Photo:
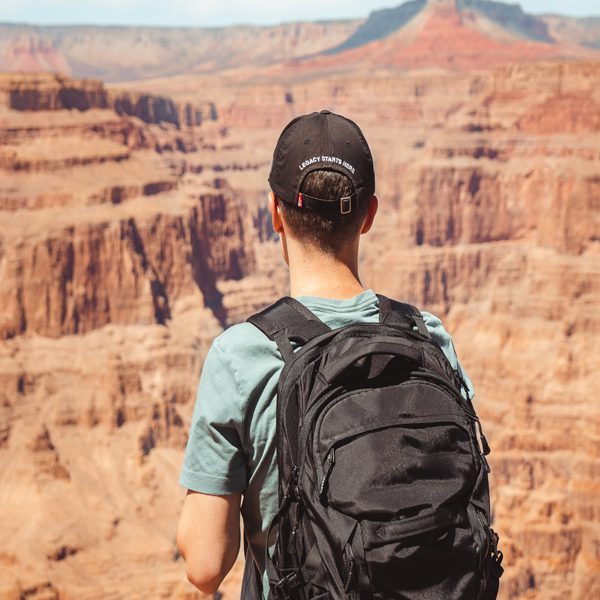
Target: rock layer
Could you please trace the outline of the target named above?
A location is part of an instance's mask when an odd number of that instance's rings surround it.
[[[110,92],[99,80],[72,80],[60,74],[41,73],[34,76],[24,77],[6,74],[0,75],[0,105],[12,110],[27,111],[38,111],[76,109],[82,111],[93,109],[110,109],[119,115],[134,116],[148,124],[171,123],[179,127],[184,125],[189,127],[201,125],[204,120],[215,119],[214,106],[208,104],[197,106],[184,102],[176,104],[171,98],[142,93],[118,92]]]
[[[74,26],[40,26],[0,24],[0,70],[17,71],[56,71],[68,75],[100,78],[114,82],[199,73],[219,73],[225,70],[272,65],[303,60],[307,69],[355,69],[359,62],[366,69],[377,67],[426,68],[435,65],[448,69],[484,68],[513,61],[555,57],[567,58],[600,56],[600,20],[594,17],[578,19],[553,15],[533,15],[525,13],[518,5],[485,0],[409,0],[394,7],[374,11],[365,19],[288,23],[264,27],[242,25],[229,27],[201,28]],[[313,61],[316,56],[326,60]]]
[[[33,112],[5,108],[0,123],[1,156],[14,152],[25,162],[21,170],[5,161],[0,182],[0,299],[3,340],[0,346],[0,489],[7,543],[0,557],[7,576],[1,583],[9,593],[95,598],[99,595],[193,597],[174,545],[174,529],[181,497],[173,497],[201,362],[214,335],[286,291],[286,272],[265,214],[267,174],[275,139],[290,117],[324,107],[350,115],[361,125],[375,156],[380,213],[360,252],[363,284],[442,316],[476,389],[476,403],[490,442],[494,519],[506,557],[501,599],[578,599],[599,597],[598,435],[600,424],[594,393],[598,386],[600,261],[599,104],[600,64],[591,62],[521,64],[461,75],[427,71],[393,76],[363,72],[310,75],[301,65],[225,74],[220,78],[189,77],[132,84],[129,95],[174,95],[173,104],[213,102],[213,118],[191,127],[166,121],[156,124],[115,112],[114,107]],[[79,160],[64,141],[82,135],[81,156],[97,155],[95,161]],[[223,590],[226,597],[235,597],[241,566],[239,562]],[[53,143],[35,145],[38,136]]]
[[[294,81],[295,71],[269,70],[274,82],[258,85],[228,78],[215,93],[220,118],[231,125],[230,136],[240,140],[274,139],[290,117],[322,106],[351,116],[360,124],[374,151],[381,214],[365,239],[360,263],[365,285],[416,304],[442,317],[477,391],[476,402],[493,449],[491,456],[495,525],[501,535],[507,560],[501,598],[585,598],[598,596],[596,483],[598,415],[591,390],[597,389],[598,328],[595,308],[600,288],[598,199],[599,141],[597,125],[600,73],[598,62],[517,64],[467,76],[421,73],[399,77],[356,75],[321,76],[306,84]],[[201,89],[203,83],[190,81],[190,89]]]
[[[3,533],[1,597],[61,598],[138,597],[200,598],[186,581],[173,536],[182,493],[177,493],[177,474],[187,434],[200,367],[211,339],[232,321],[239,319],[279,292],[267,269],[257,273],[257,262],[274,264],[272,255],[258,258],[253,223],[259,206],[248,205],[221,175],[230,168],[216,148],[227,143],[211,119],[179,120],[179,107],[192,105],[137,92],[109,91],[100,83],[34,75],[2,79],[3,103],[0,107],[0,431],[0,496],[4,509],[0,522]],[[142,104],[125,107],[114,99],[152,98],[168,112],[147,114]],[[241,281],[252,281],[253,293]]]
[[[56,71],[68,75],[83,77],[98,77],[108,81],[122,81],[160,77],[193,72],[217,72],[224,69],[254,64],[263,65],[318,52],[342,42],[354,31],[361,21],[352,19],[338,21],[289,23],[267,27],[244,25],[230,27],[204,28],[60,26],[39,26],[0,24],[0,70],[25,72]]]

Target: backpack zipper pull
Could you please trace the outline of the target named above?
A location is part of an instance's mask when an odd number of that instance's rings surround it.
[[[479,423],[479,427],[480,433],[483,452],[483,454],[487,456],[490,452],[491,450],[485,435],[484,434],[481,425],[480,421]]]
[[[486,438],[483,432],[480,420],[476,415],[467,413],[468,418],[472,421],[475,436],[482,461],[486,472],[489,473],[491,469],[486,457],[490,452],[490,448]]]
[[[323,497],[326,489],[327,482],[332,470],[335,463],[335,447],[332,448],[327,457],[327,465],[326,469],[321,485],[319,489],[319,499],[323,502]]]
[[[292,510],[292,527],[288,543],[288,553],[293,554],[296,550],[296,538],[300,521],[301,507],[299,502],[296,502],[294,507]]]

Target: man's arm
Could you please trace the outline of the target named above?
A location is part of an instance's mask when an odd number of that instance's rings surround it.
[[[210,495],[188,490],[183,506],[178,526],[176,539],[178,548],[186,563],[186,573],[189,580],[193,585],[205,594],[214,594],[233,565],[238,555],[240,543],[240,515],[241,493],[222,495]]]

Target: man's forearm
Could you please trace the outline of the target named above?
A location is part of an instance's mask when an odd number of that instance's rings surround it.
[[[240,528],[239,524],[241,493],[219,496],[192,492],[188,492],[184,502],[177,531],[177,546],[186,563],[186,573],[189,581],[203,593],[210,594],[216,592],[224,578],[231,569],[238,555],[240,544]]]

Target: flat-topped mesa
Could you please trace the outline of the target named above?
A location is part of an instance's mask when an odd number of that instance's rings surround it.
[[[205,102],[200,106],[185,102],[177,103],[169,98],[144,93],[118,92],[109,91],[109,100],[111,107],[120,115],[134,116],[149,124],[155,124],[163,122],[171,123],[179,127],[185,126],[190,127],[199,126],[207,120],[216,120],[218,116],[213,102]]]
[[[35,73],[33,74],[0,74],[0,106],[13,110],[31,111],[75,109],[82,111],[93,109],[113,109],[118,115],[134,116],[148,124],[170,123],[178,127],[185,126],[200,126],[204,120],[215,120],[217,116],[214,106],[208,102],[199,107],[186,102],[178,103],[167,97],[142,93],[107,89],[101,81],[92,79],[78,79],[52,73]]]
[[[110,107],[107,91],[101,81],[89,79],[71,79],[58,74],[43,73],[33,74],[0,74],[0,106],[13,110],[30,111],[72,109],[85,110],[94,108],[105,109]]]

